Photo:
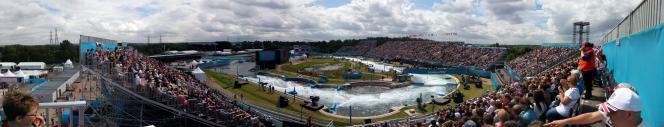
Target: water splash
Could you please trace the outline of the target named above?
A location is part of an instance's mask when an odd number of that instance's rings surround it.
[[[274,86],[277,91],[293,90],[298,91],[298,95],[307,98],[314,95],[320,97],[320,103],[329,106],[336,104],[337,108],[337,114],[342,115],[348,115],[348,106],[353,105],[353,116],[367,116],[383,114],[388,112],[391,107],[410,105],[416,105],[415,99],[419,97],[421,93],[425,102],[431,100],[430,96],[438,97],[438,96],[446,94],[452,90],[453,86],[445,84],[455,83],[455,81],[451,79],[445,79],[445,77],[450,75],[422,75],[418,74],[413,76],[413,78],[423,81],[423,85],[414,85],[405,87],[386,90],[380,93],[370,92],[366,93],[358,92],[349,92],[341,90],[337,90],[337,88],[311,88],[304,84],[300,84],[295,82],[290,82],[284,81],[279,78],[259,75],[262,81]],[[248,80],[252,82],[257,82],[257,78],[247,77]],[[362,87],[355,87],[352,89],[362,89]]]

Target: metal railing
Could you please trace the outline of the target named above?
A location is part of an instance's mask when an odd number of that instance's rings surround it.
[[[663,10],[664,2],[663,0],[643,0],[633,11],[611,30],[603,36],[599,40],[601,44],[606,43],[615,39],[631,35],[654,27],[664,22],[664,14]]]
[[[132,74],[124,73],[120,76],[117,75],[115,69],[107,63],[101,64],[94,60],[89,63],[86,60],[84,63],[93,65],[91,66],[84,66],[85,70],[89,70],[93,74],[99,76],[100,79],[106,83],[114,86],[125,92],[132,94],[132,97],[140,98],[143,102],[150,102],[160,108],[165,108],[169,111],[176,112],[173,114],[178,114],[194,121],[211,126],[219,126],[213,122],[194,116],[187,111],[180,110],[186,108],[181,107],[177,104],[177,101],[170,98],[166,98],[165,104],[149,99],[152,98],[159,100],[163,100],[163,98],[157,97],[153,97],[155,93],[159,93],[155,88],[145,87],[140,88],[134,85],[126,85],[133,83]],[[228,101],[227,103],[231,103],[239,108],[262,118],[269,117],[270,120],[286,121],[294,123],[305,124],[306,120],[298,116],[271,110],[264,107],[244,102],[243,99],[235,98],[229,91],[216,89],[210,89],[212,92],[211,96],[217,99]],[[312,119],[312,124],[320,126],[324,126],[332,121],[315,118]],[[296,95],[296,100],[301,101],[306,101],[306,99]],[[203,112],[198,112],[197,114],[206,114]],[[140,53],[136,52],[136,54],[143,55]],[[151,94],[145,94],[147,93],[153,93]],[[284,95],[288,95],[285,92]]]
[[[112,70],[107,66],[102,66],[98,69],[94,69],[83,66],[84,70],[87,70],[93,75],[99,76],[99,81],[107,87],[102,87],[103,91],[113,91],[112,95],[113,94],[126,94],[126,96],[131,98],[110,98],[114,100],[113,103],[127,103],[120,100],[133,100],[138,101],[145,104],[153,106],[162,110],[186,119],[192,120],[204,125],[211,126],[224,126],[213,122],[196,116],[183,110],[172,106],[179,106],[174,103],[178,102],[173,98],[167,98],[161,95],[158,95],[157,89],[150,89],[146,87],[140,87],[124,84],[131,80],[125,76],[120,76],[123,78],[114,78],[113,76],[109,76],[109,74],[104,74],[104,72],[113,72],[111,71],[103,71],[106,70]],[[159,103],[160,99],[163,102],[169,102],[167,103]],[[158,99],[156,100],[149,99],[150,97]],[[139,119],[143,118],[133,118],[137,116],[133,116],[130,118]],[[122,110],[124,109],[114,109],[117,110]],[[119,106],[114,106],[116,108]]]
[[[43,103],[39,103],[39,107],[40,109],[44,109],[44,118],[46,121],[45,125],[48,126],[53,126],[50,124],[60,125],[62,124],[60,124],[48,122],[52,116],[54,118],[59,116],[53,116],[49,115],[51,114],[49,109],[55,109],[57,113],[62,111],[61,110],[68,108],[68,109],[72,109],[72,113],[69,115],[68,119],[60,119],[60,121],[67,121],[68,125],[66,126],[75,126],[75,124],[80,127],[81,127],[85,126],[84,121],[84,111],[83,111],[87,106],[87,102],[85,101],[71,101],[69,102],[59,102]],[[74,115],[78,115],[78,123],[74,123]],[[73,114],[73,110],[78,110],[78,114]]]

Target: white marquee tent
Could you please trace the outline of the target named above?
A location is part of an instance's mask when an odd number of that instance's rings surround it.
[[[66,59],[68,60],[63,64],[65,65],[63,65],[65,69],[69,69],[73,68],[73,63],[70,59]]]
[[[201,68],[197,68],[195,69],[191,72],[194,77],[198,80],[202,82],[206,82],[206,77],[205,72],[200,69]]]

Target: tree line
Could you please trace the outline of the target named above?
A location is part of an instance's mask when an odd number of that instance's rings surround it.
[[[402,37],[397,38],[383,37],[371,37],[364,39],[353,39],[339,40],[317,41],[253,41],[231,42],[226,41],[206,42],[171,43],[159,43],[155,44],[139,43],[134,43],[128,44],[138,50],[142,53],[148,55],[160,54],[166,51],[170,51],[175,50],[179,51],[186,50],[209,51],[220,51],[224,49],[231,49],[234,51],[249,49],[268,49],[266,50],[275,49],[290,48],[294,45],[306,45],[314,47],[318,52],[323,53],[331,53],[335,52],[339,49],[344,46],[353,46],[363,41],[368,40],[375,40],[379,46],[380,45],[389,41],[414,41],[425,40],[425,39]]]
[[[73,62],[78,62],[78,57],[79,47],[77,44],[73,44],[68,40],[64,40],[58,45],[10,45],[0,46],[0,61],[7,62],[44,62],[48,64],[59,64],[64,63],[68,58]]]

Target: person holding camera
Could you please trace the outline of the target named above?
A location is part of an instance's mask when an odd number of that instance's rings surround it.
[[[575,84],[576,80],[577,80],[576,76],[571,75],[567,79],[561,79],[560,82],[561,85],[557,88],[559,93],[561,93],[559,96],[559,103],[558,105],[554,107],[549,109],[546,113],[546,119],[550,121],[555,120],[566,118],[570,116],[570,111],[576,104],[580,96],[579,92]]]
[[[6,119],[3,120],[2,127],[43,127],[45,123],[44,119],[38,112],[38,102],[34,97],[29,94],[20,92],[11,92],[13,93],[6,94],[3,101],[2,106],[5,112]]]

